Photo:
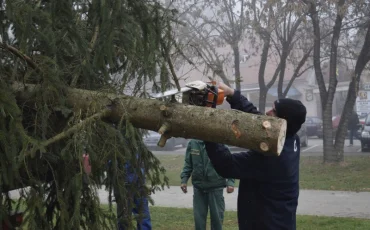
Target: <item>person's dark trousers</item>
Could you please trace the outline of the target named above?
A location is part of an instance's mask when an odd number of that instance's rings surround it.
[[[148,199],[144,197],[145,198],[140,198],[135,196],[127,199],[128,200],[123,201],[122,205],[119,205],[120,201],[118,196],[116,197],[117,207],[117,216],[120,221],[121,217],[123,220],[122,222],[118,221],[118,230],[125,230],[130,229],[126,226],[129,224],[123,221],[130,219],[128,215],[130,215],[134,214],[136,219],[137,219],[137,230],[152,230],[151,218],[150,215]],[[126,202],[133,202],[134,204],[132,210],[126,210],[126,208],[131,206]]]
[[[353,139],[355,136],[358,140],[359,139],[357,133],[357,129],[350,129],[350,145],[353,145]]]
[[[137,230],[150,230],[152,229],[150,213],[149,209],[148,200],[145,198],[134,198],[135,206],[132,210],[132,212],[135,216],[137,219]],[[118,230],[124,230],[129,229],[124,225],[126,224],[118,222]],[[123,211],[125,211],[119,208],[119,206],[117,206],[117,215]],[[142,210],[141,214],[139,216],[140,211],[138,210]]]
[[[205,191],[195,188],[194,187],[193,205],[195,225],[195,230],[206,230],[206,223],[207,221],[208,207],[210,211],[211,223],[211,230],[222,230],[222,226],[224,217],[225,205],[223,194],[223,188],[220,188],[208,191]]]

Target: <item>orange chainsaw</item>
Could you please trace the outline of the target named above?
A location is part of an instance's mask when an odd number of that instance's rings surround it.
[[[175,89],[171,90],[161,93],[156,94],[152,94],[151,97],[156,98],[161,98],[169,96],[173,96],[182,93],[182,103],[187,104],[206,107],[210,107],[214,108],[218,105],[222,104],[224,100],[224,91],[216,87],[215,82],[206,83],[202,81],[194,81],[187,84],[179,90]]]

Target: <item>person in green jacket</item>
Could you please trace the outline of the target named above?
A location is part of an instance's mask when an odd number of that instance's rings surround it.
[[[186,152],[184,166],[181,175],[181,188],[184,193],[187,193],[187,184],[188,180],[192,175],[192,182],[194,190],[193,203],[193,209],[195,224],[195,230],[205,230],[209,206],[211,219],[211,230],[221,230],[224,217],[225,205],[223,193],[223,189],[226,187],[227,193],[232,193],[234,190],[235,179],[226,179],[218,175],[211,163],[206,152],[204,142],[199,140],[190,140],[187,147]]]

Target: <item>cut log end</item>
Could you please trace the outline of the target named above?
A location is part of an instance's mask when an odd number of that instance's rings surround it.
[[[167,106],[163,105],[161,105],[160,108],[161,111],[163,111],[167,110]]]
[[[162,135],[169,131],[170,131],[171,127],[171,125],[169,123],[165,122],[165,124],[164,122],[158,131],[158,133]]]
[[[269,149],[269,147],[267,143],[263,142],[261,142],[260,145],[260,149],[265,152],[267,152]]]
[[[160,111],[161,111],[163,116],[165,117],[169,117],[171,115],[171,111],[169,109],[166,105],[161,105],[160,107]]]
[[[166,141],[170,138],[166,135],[161,135],[160,139],[157,144],[157,146],[162,147],[164,147],[166,143]]]
[[[279,157],[284,146],[286,134],[287,124],[286,120],[282,119],[281,118],[281,123],[280,130],[278,138],[277,149],[277,154]]]
[[[264,121],[263,123],[263,127],[266,129],[270,129],[271,127],[271,122],[269,121]]]

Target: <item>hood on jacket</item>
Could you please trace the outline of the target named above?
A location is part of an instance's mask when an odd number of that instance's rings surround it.
[[[276,113],[277,117],[285,119],[287,122],[287,130],[286,135],[288,136],[292,136],[296,134],[300,129],[303,123],[305,122],[306,118],[306,112],[307,114],[306,108],[302,103],[301,101],[293,99],[287,98],[283,98],[285,99],[279,99],[274,102],[275,108]]]

